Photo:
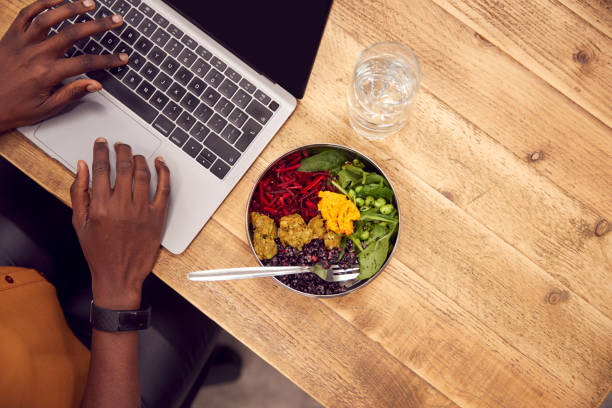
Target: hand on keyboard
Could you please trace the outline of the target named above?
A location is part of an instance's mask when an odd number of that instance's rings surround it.
[[[108,30],[115,29],[123,24],[123,19],[117,15],[110,15],[94,20],[85,14],[93,10],[95,6],[94,0],[71,2],[59,0],[39,0],[22,9],[0,42],[0,76],[2,83],[0,90],[0,132],[16,127],[32,124],[57,114],[69,103],[91,92],[96,92],[102,88],[100,83],[92,79],[81,79],[57,88],[63,80],[93,70],[105,69],[125,65],[129,59],[126,54],[93,55],[77,53],[74,44],[91,36],[99,35]]]

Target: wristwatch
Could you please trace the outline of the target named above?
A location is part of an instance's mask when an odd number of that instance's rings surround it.
[[[110,332],[141,330],[147,329],[150,325],[151,307],[144,308],[139,310],[114,310],[102,308],[94,304],[92,299],[90,309],[90,321],[91,327],[100,330]]]

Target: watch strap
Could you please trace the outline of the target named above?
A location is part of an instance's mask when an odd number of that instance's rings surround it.
[[[92,299],[90,310],[90,323],[92,328],[99,330],[110,332],[144,330],[150,326],[151,306],[137,310],[115,310],[102,308],[94,304]]]

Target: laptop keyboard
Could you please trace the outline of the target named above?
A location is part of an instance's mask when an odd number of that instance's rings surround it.
[[[145,121],[154,129],[181,149],[189,160],[194,160],[222,180],[266,124],[280,105],[252,84],[224,62],[140,0],[97,0],[95,9],[88,13],[66,21],[52,28],[49,35],[54,35],[70,23],[79,23],[120,13],[124,18],[124,24],[116,29],[80,41],[64,54],[66,58],[86,54],[103,54],[124,52],[130,56],[128,65],[107,70],[90,72],[88,76],[100,82],[107,91]]]

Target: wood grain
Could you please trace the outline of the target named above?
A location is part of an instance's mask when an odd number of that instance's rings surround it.
[[[612,221],[612,133],[598,116],[610,107],[591,108],[611,85],[610,66],[598,65],[590,78],[588,94],[576,99],[566,88],[579,79],[566,74],[565,51],[559,43],[548,49],[529,27],[512,27],[511,21],[542,4],[503,6],[472,1],[356,2],[336,1],[306,95],[296,111],[184,254],[176,256],[162,250],[154,272],[217,322],[327,407],[597,407],[612,387],[612,262],[612,233],[594,234],[602,217]],[[394,183],[402,208],[402,235],[392,264],[374,282],[350,296],[322,301],[292,294],[268,279],[193,285],[184,276],[193,269],[254,265],[243,228],[246,199],[255,180],[268,163],[289,149],[313,142],[332,142],[353,146],[381,164]],[[423,65],[423,87],[416,100],[409,125],[401,133],[381,143],[370,143],[352,134],[346,120],[345,94],[356,55],[373,40],[400,39],[416,49]],[[15,132],[0,137],[0,153],[67,204],[73,175]],[[610,56],[611,47],[594,27],[568,13],[568,4],[550,3],[550,16],[572,22],[566,39],[582,29],[587,40],[600,41],[601,55]],[[23,3],[14,0],[0,8],[0,30],[7,25]],[[563,23],[553,19],[540,30],[550,36]],[[488,6],[495,16],[483,18]]]

